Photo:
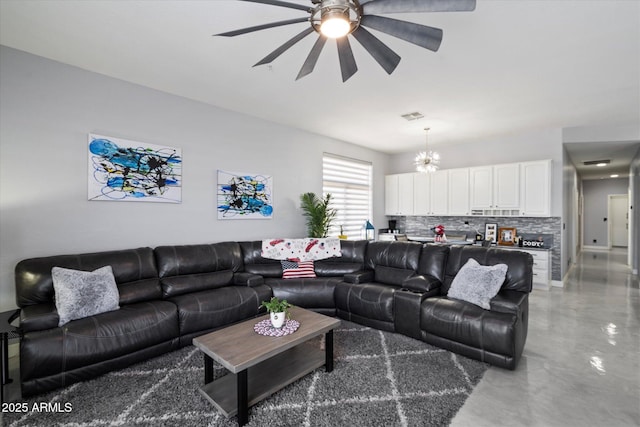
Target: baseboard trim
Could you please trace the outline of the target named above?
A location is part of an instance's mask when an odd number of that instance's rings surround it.
[[[557,287],[562,288],[564,287],[564,280],[552,280],[551,282],[551,286],[553,287]]]
[[[533,289],[547,291],[549,291],[551,287],[551,285],[545,285],[545,284],[533,282]]]
[[[598,246],[584,246],[583,245],[582,250],[595,251],[599,251],[606,252],[610,250],[608,247]]]

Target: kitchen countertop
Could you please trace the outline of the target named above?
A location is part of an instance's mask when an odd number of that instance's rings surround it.
[[[522,247],[515,245],[511,246],[505,245],[498,245],[494,244],[490,247],[502,249],[521,250],[548,251],[552,249],[548,247],[544,248],[528,247]],[[425,243],[434,243],[435,241],[434,236],[410,236],[412,235],[406,237],[411,241],[415,241]],[[468,245],[481,246],[481,244],[471,240],[448,240],[443,244],[456,245]]]

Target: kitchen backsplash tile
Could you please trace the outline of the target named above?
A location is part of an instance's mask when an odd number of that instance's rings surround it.
[[[561,217],[454,217],[448,216],[444,217],[430,216],[388,216],[388,220],[396,220],[396,228],[403,234],[419,236],[433,236],[432,228],[439,224],[444,225],[446,234],[453,234],[457,231],[466,232],[471,238],[477,231],[484,235],[485,223],[495,223],[499,227],[511,227],[516,228],[516,235],[524,235],[529,238],[537,235],[542,236],[547,247],[551,247],[552,255],[552,280],[561,280],[560,244],[561,240]],[[469,222],[467,226],[464,221]]]

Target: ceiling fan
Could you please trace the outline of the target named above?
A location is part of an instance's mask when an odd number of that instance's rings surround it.
[[[315,0],[310,0],[311,6],[279,0],[239,0],[306,11],[309,16],[264,24],[218,34],[216,36],[231,37],[266,29],[309,21],[310,26],[289,40],[258,62],[254,66],[270,63],[295,44],[313,32],[317,32],[319,36],[296,77],[297,80],[311,73],[328,38],[336,39],[343,83],[358,71],[348,35],[352,35],[372,56],[389,75],[393,72],[402,58],[364,27],[371,28],[401,39],[432,51],[437,51],[442,40],[442,30],[437,28],[375,15],[374,14],[471,11],[475,10],[476,0]]]

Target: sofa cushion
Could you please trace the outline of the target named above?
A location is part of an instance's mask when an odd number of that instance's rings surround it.
[[[316,276],[314,269],[314,261],[281,261],[282,268],[283,272],[282,279],[306,278],[315,278]]]
[[[265,279],[265,284],[271,288],[274,296],[280,299],[285,299],[292,304],[298,306],[309,309],[335,309],[334,292],[337,283],[340,282],[340,278],[335,278],[319,277],[317,278],[307,278],[291,279],[269,278]]]
[[[199,331],[205,331],[214,329],[256,316],[259,312],[260,303],[270,297],[271,291],[265,286],[252,287],[242,286],[227,286],[221,288],[190,293],[173,297],[169,300],[177,305],[180,329],[180,335],[184,335]]]
[[[121,301],[120,306],[134,300],[137,302],[157,299],[161,297],[161,290],[153,250],[147,247],[134,249],[69,255],[63,255],[26,259],[21,261],[16,265],[15,272],[16,302],[19,307],[23,308],[29,305],[53,302],[54,292],[51,274],[52,267],[60,267],[85,271],[91,271],[110,264],[117,284],[120,290]],[[122,286],[127,286],[132,282],[140,282],[141,286],[137,286],[135,298],[130,298],[129,290],[123,290]]]
[[[442,296],[437,296],[424,299],[421,306],[420,327],[424,332],[469,346],[503,355],[515,355],[518,316],[513,313],[507,313],[485,310],[476,305]]]
[[[55,302],[59,317],[58,326],[62,326],[72,320],[79,319],[97,314],[119,309],[119,294],[111,266],[105,266],[91,272],[69,269],[58,267],[53,267],[51,272],[55,294]]]
[[[420,243],[414,242],[382,241],[370,242],[367,246],[365,259],[365,263],[367,267],[373,270],[378,266],[382,266],[417,271],[422,247]]]
[[[164,298],[167,298],[179,295],[227,286],[232,284],[234,273],[230,270],[223,270],[223,271],[167,277],[161,279]]]
[[[490,266],[483,266],[471,257],[454,278],[448,293],[448,297],[458,299],[472,303],[488,310],[490,309],[490,300],[497,294],[505,279],[508,266],[504,264],[498,264]]]
[[[404,281],[416,275],[416,272],[413,270],[405,269],[383,266],[376,266],[374,272],[374,281],[376,282],[398,286],[402,285]]]
[[[492,248],[488,248],[468,246],[459,246],[453,245],[450,249],[446,264],[445,279],[441,292],[442,295],[446,295],[451,284],[458,272],[471,257],[483,265],[507,264],[508,268],[505,281],[502,286],[502,290],[513,290],[523,292],[531,292],[533,275],[532,276],[533,258],[529,253],[511,249]]]
[[[393,323],[394,319],[393,314],[393,304],[394,300],[393,295],[397,287],[376,283],[354,284],[343,282],[337,284],[335,291],[335,298],[336,308],[340,311],[359,316],[363,318]]]
[[[242,257],[240,246],[235,242],[220,242],[222,243],[194,245],[170,246],[163,246],[157,247],[154,251],[157,263],[160,278],[175,276],[215,272],[225,270],[229,270],[233,272],[239,271],[242,266]]]
[[[175,305],[166,301],[154,301],[122,306],[120,310],[103,313],[70,322],[62,327],[26,333],[21,341],[20,356],[21,361],[20,368],[22,381],[34,378],[42,378],[59,373],[117,358],[158,344],[175,340],[177,345],[178,329],[177,311]]]

